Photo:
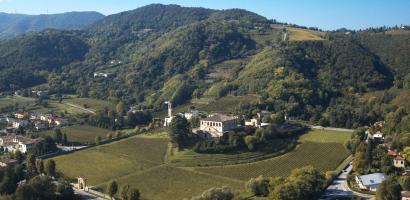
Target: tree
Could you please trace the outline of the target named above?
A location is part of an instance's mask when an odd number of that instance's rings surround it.
[[[36,163],[36,159],[34,155],[32,154],[28,154],[26,160],[26,166],[27,176],[29,179],[33,177],[37,174]]]
[[[134,188],[131,188],[128,192],[128,200],[140,200],[140,191]]]
[[[399,184],[395,178],[391,177],[389,177],[389,178],[381,183],[378,188],[376,194],[376,199],[379,200],[396,200],[400,199],[401,195],[401,189]]]
[[[178,146],[179,148],[183,146],[189,137],[191,131],[190,130],[189,122],[186,119],[186,118],[179,116],[175,116],[172,120],[170,124],[169,131],[170,129],[169,134],[172,142]]]
[[[108,194],[111,198],[112,199],[115,194],[116,194],[118,189],[118,185],[116,181],[111,181],[108,185],[107,190]]]
[[[68,146],[68,139],[66,134],[64,132],[63,137],[63,139],[62,144],[66,146],[67,144]]]
[[[54,184],[49,176],[37,176],[33,178],[28,182],[28,185],[32,188],[34,199],[48,200],[52,200],[56,199],[55,196],[55,184]]]
[[[270,187],[269,183],[269,179],[262,176],[260,176],[256,178],[252,178],[245,184],[245,188],[250,192],[256,196],[267,196],[269,193],[269,187]]]
[[[116,109],[117,113],[122,114],[125,112],[125,106],[123,101],[122,101],[118,102],[118,104],[116,105]]]
[[[410,176],[402,176],[400,179],[400,184],[403,190],[410,191]]]
[[[353,171],[357,172],[361,174],[363,174],[366,167],[366,165],[365,156],[363,152],[356,152],[355,157],[354,155],[353,166]]]
[[[46,174],[52,177],[55,177],[56,175],[56,164],[54,160],[52,159],[50,159],[46,161],[45,166],[45,170]]]
[[[56,191],[58,195],[58,200],[71,200],[76,199],[74,191],[71,185],[68,181],[62,179],[62,180],[59,181],[57,186]]]
[[[129,185],[124,185],[123,187],[122,185],[120,192],[120,196],[122,199],[123,200],[129,200],[128,195],[128,194],[130,187]]]
[[[192,200],[232,200],[234,197],[234,195],[232,191],[229,187],[224,187],[220,188],[212,188],[208,190],[207,190],[200,196],[192,198]]]
[[[100,145],[101,141],[101,136],[96,136],[95,139],[95,143],[96,145]]]
[[[250,151],[254,151],[256,147],[257,141],[258,143],[258,139],[257,137],[252,135],[249,135],[245,137],[244,140],[245,143]]]
[[[36,161],[36,165],[37,173],[39,174],[43,174],[44,172],[44,163],[42,159],[37,159]]]
[[[18,150],[16,151],[15,151],[14,155],[14,159],[18,161],[18,163],[22,163],[24,160],[24,155]]]
[[[106,139],[109,141],[112,140],[113,137],[111,133],[107,133],[106,135]]]
[[[19,186],[16,191],[15,194],[15,199],[18,200],[33,200],[35,199],[34,194],[35,193],[31,187],[28,185],[24,184],[20,186]]]
[[[54,140],[58,143],[62,143],[63,139],[63,135],[60,129],[58,128],[56,128],[54,132]]]

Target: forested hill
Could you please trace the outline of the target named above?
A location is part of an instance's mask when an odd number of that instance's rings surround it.
[[[410,31],[405,29],[382,29],[353,32],[324,32],[316,30],[276,23],[252,12],[240,9],[216,10],[201,8],[190,8],[173,5],[153,4],[129,11],[109,16],[79,31],[63,31],[49,30],[18,37],[0,43],[0,90],[4,92],[27,88],[42,83],[48,83],[51,93],[77,94],[86,97],[123,101],[128,105],[144,105],[154,109],[160,109],[164,100],[171,100],[176,105],[184,103],[194,98],[216,99],[226,95],[245,95],[252,94],[260,97],[258,103],[251,105],[241,105],[240,113],[250,115],[254,109],[265,109],[277,112],[285,112],[291,116],[335,126],[346,127],[353,127],[383,118],[387,110],[372,107],[360,97],[368,93],[393,88],[403,88],[410,87],[409,63]],[[108,78],[92,76],[95,72],[108,73]]]
[[[0,38],[11,37],[18,35],[34,32],[38,32],[48,28],[51,28],[67,30],[73,30],[80,29],[96,21],[101,20],[105,16],[97,12],[70,12],[66,13],[59,14],[39,15],[32,15],[16,14],[0,13]]]

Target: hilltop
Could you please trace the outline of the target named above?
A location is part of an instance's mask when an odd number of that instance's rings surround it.
[[[370,115],[365,111],[357,111],[357,107],[362,107],[363,102],[358,100],[362,94],[403,86],[410,69],[407,64],[410,47],[410,35],[408,31],[392,29],[380,30],[367,30],[355,32],[329,32],[277,23],[257,14],[241,9],[217,10],[202,8],[193,8],[171,5],[152,4],[137,9],[108,16],[80,30],[72,31],[49,30],[17,37],[3,42],[0,48],[0,89],[4,92],[27,88],[40,84],[47,83],[51,94],[77,94],[83,97],[125,102],[126,105],[142,105],[155,111],[163,109],[163,101],[170,100],[177,106],[198,98],[216,99],[228,95],[255,95],[257,102],[250,105],[240,105],[242,114],[250,115],[253,109],[266,109],[276,112],[281,111],[298,118],[340,127],[355,127],[383,118],[382,112]],[[95,78],[94,73],[105,75]]]
[[[48,28],[60,29],[69,30],[73,30],[80,29],[88,25],[105,17],[105,16],[100,13],[96,12],[66,12],[68,13],[54,14],[31,15],[19,14],[0,13],[0,38],[8,38],[19,35],[28,33],[37,32],[41,31]]]

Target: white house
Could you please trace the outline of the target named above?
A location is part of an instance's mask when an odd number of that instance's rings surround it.
[[[238,127],[238,119],[240,119],[236,116],[230,116],[216,113],[216,114],[209,115],[208,117],[200,120],[200,129],[201,131],[209,133],[212,137],[219,137],[223,135],[223,133],[227,132],[234,129]]]
[[[387,176],[385,174],[381,173],[372,173],[374,174],[369,174],[361,176],[357,176],[355,177],[356,183],[360,186],[358,187],[364,190],[375,191],[377,191],[378,186],[385,180],[386,180]]]
[[[189,120],[193,117],[195,117],[199,116],[199,111],[197,110],[191,110],[188,112],[181,113],[181,115],[187,119],[188,120]]]
[[[102,77],[106,78],[110,75],[106,73],[97,72],[93,74],[95,78],[96,77]]]
[[[43,140],[42,138],[33,139],[17,135],[8,135],[10,136],[6,136],[0,137],[0,146],[1,146],[6,149],[10,152],[14,152],[18,150],[23,153],[25,153],[31,151],[37,143]]]

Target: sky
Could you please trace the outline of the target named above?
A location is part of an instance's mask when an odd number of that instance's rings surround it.
[[[410,26],[410,0],[159,0],[155,1],[149,0],[0,0],[0,12],[12,13],[35,14],[46,14],[59,13],[73,11],[97,11],[106,15],[114,14],[120,12],[137,8],[146,5],[154,3],[171,4],[194,7],[203,7],[217,9],[242,8],[249,10],[271,19],[275,19],[279,21],[311,27],[317,27],[326,30],[332,30],[340,28],[357,29],[361,29],[370,27],[391,26],[404,24]]]

